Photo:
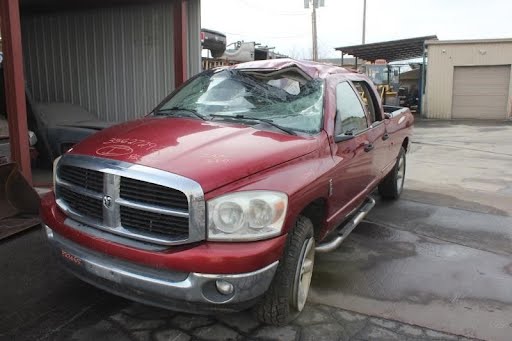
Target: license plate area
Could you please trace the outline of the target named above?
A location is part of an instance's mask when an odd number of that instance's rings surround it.
[[[72,264],[76,266],[80,266],[80,268],[83,264],[83,261],[78,257],[67,251],[63,249],[61,249],[60,255],[65,261]]]
[[[65,260],[63,261],[75,268],[79,268],[84,271],[112,282],[118,283],[122,282],[121,281],[120,275],[109,268],[104,267],[94,263],[90,263],[85,261],[79,257],[68,251],[60,248],[60,256]]]

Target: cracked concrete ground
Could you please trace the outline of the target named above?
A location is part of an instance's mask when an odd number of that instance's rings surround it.
[[[7,274],[0,298],[3,303],[0,307],[0,339],[11,340],[162,340],[184,341],[191,340],[203,341],[210,340],[309,340],[314,341],[329,340],[469,340],[462,337],[392,320],[373,317],[321,304],[308,303],[302,314],[292,324],[282,327],[264,326],[257,322],[249,312],[245,312],[213,316],[190,315],[142,305],[114,296],[88,285],[60,270],[45,249],[43,234],[41,230],[34,230],[8,241],[0,250],[3,274]],[[6,261],[8,253],[17,257]]]
[[[210,317],[176,313],[135,303],[109,294],[84,283],[61,270],[50,256],[41,231],[36,229],[4,241],[0,246],[0,339],[33,340],[347,340],[465,340],[471,338],[494,340],[509,340],[512,333],[512,233],[512,192],[509,187],[512,182],[512,124],[418,122],[412,153],[408,157],[407,181],[404,195],[400,201],[392,203],[379,202],[368,217],[337,251],[317,258],[310,300],[301,316],[289,325],[279,328],[263,326],[256,322],[248,312]]]
[[[146,316],[147,307],[134,304],[107,319],[99,322],[87,330],[76,330],[72,326],[68,326],[59,335],[58,340],[99,338],[118,339],[131,338],[139,340],[276,340],[284,341],[305,340],[317,341],[346,340],[381,340],[385,339],[442,340],[468,340],[464,338],[419,327],[371,317],[326,306],[310,304],[299,318],[289,325],[284,327],[272,327],[259,325],[248,313],[224,315],[213,318],[202,316],[170,313],[166,311],[155,312],[152,308]],[[160,314],[155,320],[155,313]]]

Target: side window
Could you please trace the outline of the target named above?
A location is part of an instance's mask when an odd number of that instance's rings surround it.
[[[375,99],[375,95],[370,87],[367,82],[362,81],[357,82],[353,82],[353,83],[357,90],[363,102],[370,117],[372,123],[383,120],[380,116],[380,111],[378,110],[379,104]]]
[[[365,130],[368,126],[365,111],[358,96],[348,82],[344,82],[337,85],[336,90],[336,110],[335,135],[353,135],[360,131]]]

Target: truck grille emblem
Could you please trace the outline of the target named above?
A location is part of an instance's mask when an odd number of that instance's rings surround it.
[[[112,198],[109,196],[104,196],[103,199],[103,204],[106,208],[110,208],[112,205]]]

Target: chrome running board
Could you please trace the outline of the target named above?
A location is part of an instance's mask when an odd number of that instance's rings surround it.
[[[315,249],[315,251],[321,253],[325,253],[330,252],[338,248],[340,245],[346,238],[354,229],[366,216],[375,205],[376,201],[372,197],[368,197],[363,205],[359,208],[357,212],[352,219],[351,219],[338,231],[338,235],[332,240],[323,244],[318,245]]]

